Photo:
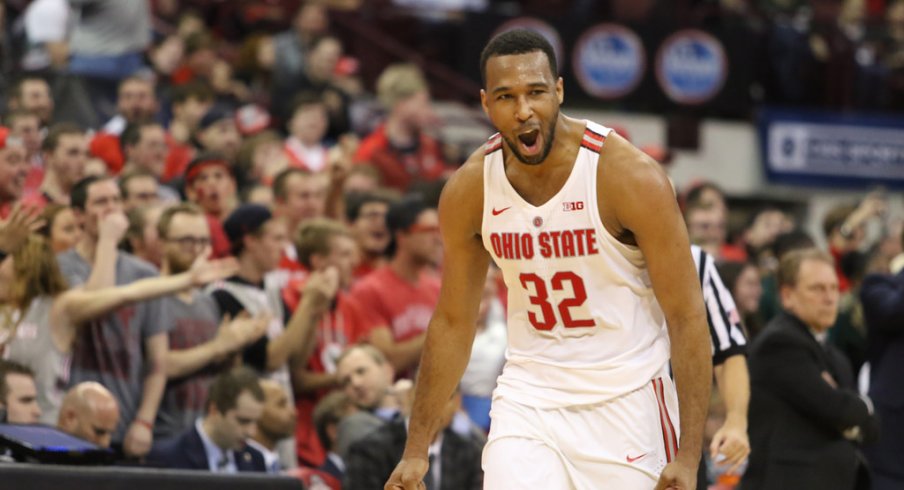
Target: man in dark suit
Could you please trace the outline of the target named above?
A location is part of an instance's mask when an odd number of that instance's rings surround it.
[[[483,473],[481,467],[481,447],[471,440],[463,437],[450,428],[452,420],[461,403],[461,395],[457,391],[447,405],[441,427],[445,428],[436,438],[429,451],[430,468],[424,478],[425,490],[481,490],[483,485]],[[397,418],[378,428],[363,438],[352,444],[345,459],[346,469],[343,490],[369,490],[382,488],[388,479],[402,455],[407,437],[407,419]]]
[[[256,374],[248,368],[239,368],[220,375],[211,385],[208,395],[206,416],[199,418],[193,427],[180,435],[157,445],[148,456],[149,465],[169,468],[210,471],[218,473],[267,472],[263,454],[245,443],[253,435],[257,422],[263,413],[265,396]]]
[[[856,393],[850,364],[837,348],[826,342],[827,329],[834,324],[837,315],[839,295],[838,282],[831,256],[814,248],[789,252],[781,261],[778,274],[781,301],[785,311],[777,316],[755,340],[749,352],[751,395],[749,428],[752,452],[742,484],[744,490],[780,490],[823,489],[844,490],[862,488],[862,476],[865,472],[857,446],[859,442],[874,438],[878,431],[870,402]]]
[[[870,366],[869,394],[874,403],[882,425],[882,435],[877,443],[864,449],[873,471],[873,490],[895,490],[904,488],[904,408],[904,325],[904,253],[892,260],[891,269],[892,275],[877,274],[868,276],[864,279],[860,293],[868,334],[867,360]]]

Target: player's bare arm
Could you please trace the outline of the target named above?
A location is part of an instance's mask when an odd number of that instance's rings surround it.
[[[708,406],[712,376],[710,343],[700,285],[697,279],[686,229],[668,179],[657,164],[618,135],[611,133],[601,154],[598,184],[602,222],[610,232],[624,242],[636,244],[643,253],[655,295],[667,321],[671,345],[671,362],[678,394],[681,432],[676,460],[663,471],[658,488],[664,488],[673,483],[679,488],[693,488],[701,452],[703,426]]]
[[[466,368],[475,334],[478,309],[483,289],[474,286],[484,284],[489,264],[489,256],[482,244],[480,235],[483,207],[483,149],[479,149],[453,176],[446,185],[441,197],[439,207],[440,224],[444,248],[443,282],[438,305],[430,321],[416,385],[415,398],[406,446],[402,459],[386,485],[387,489],[415,490],[427,470],[428,448],[439,429],[439,416]]]

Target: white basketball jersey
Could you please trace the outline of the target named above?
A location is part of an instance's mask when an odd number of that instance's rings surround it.
[[[570,176],[557,194],[538,207],[526,202],[511,185],[505,173],[502,137],[494,134],[486,145],[482,241],[503,273],[508,290],[508,345],[506,363],[494,397],[504,397],[539,408],[548,408],[599,403],[641,388],[667,368],[670,348],[664,317],[653,291],[640,249],[620,243],[602,224],[597,205],[597,171],[599,154],[610,129],[588,121],[583,141]]]

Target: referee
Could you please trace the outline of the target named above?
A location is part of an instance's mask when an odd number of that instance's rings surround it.
[[[711,461],[727,469],[727,473],[734,473],[745,460],[751,450],[747,432],[747,415],[750,392],[749,378],[745,355],[747,341],[735,303],[728,289],[722,281],[716,269],[713,258],[698,246],[692,245],[691,249],[701,284],[712,344],[713,360],[713,369],[718,389],[725,404],[726,412],[725,422],[714,435],[709,449]],[[707,465],[700,463],[698,472],[697,489],[703,490],[707,488]]]

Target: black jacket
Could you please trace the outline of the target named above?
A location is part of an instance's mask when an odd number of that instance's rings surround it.
[[[875,444],[864,449],[875,474],[894,481],[880,488],[904,488],[904,361],[904,284],[904,270],[895,275],[870,275],[864,279],[860,292],[864,316],[868,330],[867,360],[870,365],[870,381],[869,394],[883,423],[881,439]]]
[[[401,458],[407,437],[407,431],[403,420],[394,420],[377,429],[351,446],[345,459],[346,469],[343,490],[370,490],[382,488]],[[475,443],[459,435],[447,428],[443,434],[443,440],[440,454],[441,460],[440,490],[482,490],[483,474],[481,467],[481,448]]]
[[[844,430],[857,426],[867,441],[874,439],[878,432],[876,420],[870,413],[867,405],[856,392],[850,364],[836,348],[829,344],[822,346],[801,321],[788,313],[782,313],[775,318],[756,339],[749,350],[749,364],[751,384],[749,427],[751,450],[749,464],[742,481],[742,490],[797,490],[820,489],[847,490],[856,488],[861,459],[856,445],[843,436]],[[836,389],[823,378],[823,373],[829,373],[838,385]]]
[[[208,457],[202,440],[195,426],[180,435],[162,442],[154,447],[148,456],[148,465],[165,468],[209,471]],[[241,451],[233,451],[236,465],[239,472],[267,472],[263,454],[255,449],[246,445]]]

